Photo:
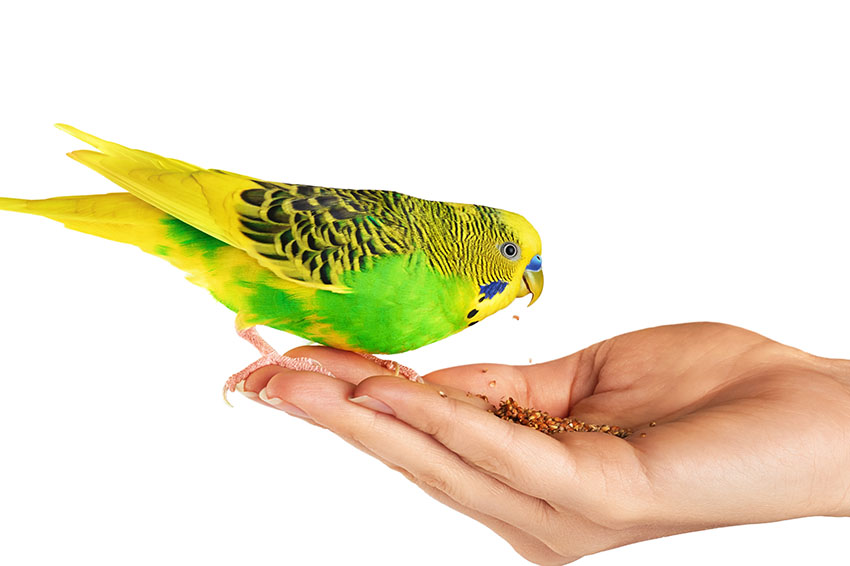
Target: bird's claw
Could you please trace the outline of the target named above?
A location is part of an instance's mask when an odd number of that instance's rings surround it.
[[[240,391],[244,391],[244,381],[254,372],[263,367],[271,365],[277,365],[283,368],[299,371],[308,371],[322,374],[331,377],[335,377],[332,373],[321,365],[318,361],[305,357],[293,357],[282,355],[275,352],[266,354],[242,370],[232,375],[224,385],[222,393],[226,403],[232,406],[227,398],[227,391],[232,392],[241,387]]]
[[[394,372],[394,375],[404,377],[411,381],[419,383],[424,383],[424,381],[416,371],[395,361],[383,359],[368,353],[359,353],[359,355],[369,360],[378,365]]]

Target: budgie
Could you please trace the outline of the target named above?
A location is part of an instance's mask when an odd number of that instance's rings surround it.
[[[43,216],[60,222],[71,229],[136,246],[167,261],[186,272],[188,280],[210,291],[215,298],[236,313],[236,330],[259,349],[263,357],[229,378],[224,388],[231,391],[256,369],[269,364],[330,374],[315,361],[278,355],[256,332],[256,325],[270,326],[331,347],[353,351],[388,365],[373,355],[401,353],[432,343],[473,325],[519,298],[532,293],[531,304],[539,298],[543,285],[540,236],[530,223],[519,214],[483,206],[425,200],[390,191],[338,189],[267,181],[215,169],[204,169],[184,162],[111,143],[61,123],[56,126],[97,149],[72,151],[69,156],[113,181],[127,192],[32,200],[0,198],[0,209]],[[400,372],[414,380],[419,376],[407,367]]]

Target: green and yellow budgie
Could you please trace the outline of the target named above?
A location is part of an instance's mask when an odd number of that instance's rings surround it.
[[[541,239],[531,224],[517,214],[489,207],[424,200],[389,191],[335,189],[306,185],[268,182],[215,169],[203,169],[184,162],[108,142],[63,124],[58,127],[97,149],[73,151],[69,156],[107,177],[128,192],[34,200],[0,198],[0,209],[40,215],[63,223],[67,228],[137,246],[185,271],[191,281],[209,290],[218,301],[237,313],[237,330],[263,352],[264,357],[230,378],[226,386],[231,390],[254,369],[271,363],[328,373],[310,360],[281,357],[257,335],[253,327],[263,324],[325,345],[369,355],[399,353],[429,344],[475,324],[529,292],[534,303],[542,290]],[[405,376],[415,378],[415,373],[405,367]]]

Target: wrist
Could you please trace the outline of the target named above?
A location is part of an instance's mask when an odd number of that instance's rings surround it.
[[[834,376],[837,382],[840,383],[845,391],[844,400],[844,409],[845,421],[842,428],[847,432],[846,436],[850,436],[850,360],[834,360],[835,366]],[[847,456],[841,464],[843,468],[842,476],[844,485],[839,487],[839,499],[837,509],[836,516],[850,517],[850,456]]]
[[[850,388],[850,360],[836,360],[837,366],[836,379],[849,388]]]

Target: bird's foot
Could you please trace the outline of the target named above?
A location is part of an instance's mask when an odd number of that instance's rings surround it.
[[[335,377],[332,373],[321,365],[318,361],[305,357],[294,357],[278,354],[259,334],[253,326],[244,330],[238,330],[239,336],[255,346],[263,356],[242,370],[232,375],[225,384],[222,392],[225,402],[230,404],[227,398],[227,391],[232,392],[247,379],[250,374],[259,369],[271,365],[277,365],[285,369],[290,369],[298,371],[309,371],[319,373],[331,377]]]
[[[419,383],[424,383],[424,381],[416,371],[411,368],[390,360],[385,360],[371,354],[365,353],[357,353],[361,356],[386,369],[393,371],[396,376],[402,376],[411,381]]]
[[[292,357],[278,354],[259,334],[254,326],[243,329],[237,329],[239,336],[249,342],[261,353],[262,357],[228,379],[223,388],[223,396],[226,403],[230,404],[227,398],[227,392],[236,390],[248,377],[252,372],[269,365],[278,365],[286,369],[315,372],[331,377],[336,377],[317,361],[306,357]],[[397,376],[401,376],[411,381],[425,383],[417,372],[410,368],[393,361],[379,358],[371,354],[359,353],[364,358],[391,371]],[[237,318],[237,327],[241,326]]]
[[[226,402],[230,404],[227,398],[227,391],[233,392],[241,384],[254,372],[259,369],[271,365],[276,365],[282,368],[300,371],[308,371],[322,374],[331,377],[335,377],[332,373],[315,360],[305,357],[290,357],[273,352],[265,355],[242,370],[234,374],[228,379],[223,388],[223,395]]]

